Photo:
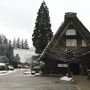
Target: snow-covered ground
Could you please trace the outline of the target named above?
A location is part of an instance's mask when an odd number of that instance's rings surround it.
[[[25,62],[29,59],[30,61],[30,59],[34,54],[35,56],[35,50],[33,47],[31,48],[29,50],[27,49],[14,49],[14,56],[17,54],[19,54],[21,62]],[[20,75],[25,76],[29,75],[30,76],[31,75],[32,77],[30,69],[29,70],[25,69],[16,69],[12,71],[10,70],[8,70],[0,71],[0,75],[14,75],[12,74],[19,75],[20,77]],[[5,64],[0,64],[0,65],[4,65]],[[18,74],[18,73],[19,73],[20,74]]]
[[[14,56],[17,54],[19,54],[21,62],[26,62],[31,59],[32,56],[35,55],[35,50],[32,46],[32,48],[28,49],[30,50],[26,49],[14,49]],[[15,69],[12,71],[13,70],[8,70],[0,71],[0,76],[3,75],[12,75],[25,76],[35,76],[31,74],[31,70],[29,69]],[[35,75],[38,76],[38,74]],[[3,65],[5,64],[0,64]]]
[[[35,54],[34,50],[35,52],[35,49],[33,47],[28,50],[26,49],[14,49],[14,55],[19,54],[21,62],[26,62],[28,60],[26,59],[33,57],[31,56]]]
[[[0,71],[0,75],[7,75],[13,73],[11,72],[16,72],[16,70],[13,71],[9,70],[3,70],[5,71]]]
[[[31,70],[30,69],[23,69],[23,68],[22,69],[15,69],[11,71],[11,70],[4,70],[4,71],[0,71],[0,76],[3,76],[4,75],[4,76],[7,76],[8,75],[8,76],[36,76],[36,75],[33,75],[31,74]],[[38,75],[37,75],[38,76]]]

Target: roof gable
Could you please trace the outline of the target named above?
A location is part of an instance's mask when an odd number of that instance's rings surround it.
[[[72,18],[68,19],[70,20],[65,20],[61,26],[60,26],[58,30],[54,36],[54,38],[58,39],[57,38],[59,37],[60,39],[65,33],[67,29],[70,25],[73,25],[76,29],[77,31],[84,40],[90,45],[90,33],[86,28],[80,21],[77,17],[73,17],[75,18],[70,19]]]
[[[39,60],[42,60],[45,56],[47,52],[51,49],[52,49],[52,47],[54,44],[55,43],[62,38],[62,37],[66,32],[67,28],[71,25],[73,25],[77,30],[77,31],[80,35],[86,42],[87,43],[88,43],[89,48],[90,46],[90,33],[86,28],[80,21],[77,17],[76,14],[77,13],[66,13],[65,15],[65,19],[63,23],[61,25],[56,33],[48,44],[47,46],[40,57]]]

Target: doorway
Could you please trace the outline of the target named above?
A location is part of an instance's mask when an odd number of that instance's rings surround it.
[[[70,71],[71,71],[73,75],[79,75],[80,73],[80,67],[79,63],[71,63],[70,67]]]

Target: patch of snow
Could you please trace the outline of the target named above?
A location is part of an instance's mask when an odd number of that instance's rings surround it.
[[[0,66],[5,66],[5,63],[0,63]]]
[[[41,75],[39,74],[41,73],[37,73],[33,75],[38,76]]]
[[[36,76],[40,76],[41,75],[41,71],[38,72],[40,73],[35,73],[34,75]]]
[[[14,67],[12,66],[8,66],[9,70],[14,70]]]
[[[17,72],[17,69],[13,69],[15,70],[8,70],[0,71],[0,75],[9,75],[13,73]]]
[[[6,75],[12,72],[13,71],[0,71],[0,75]]]
[[[32,74],[35,74],[35,71],[32,71]]]
[[[35,76],[33,75],[32,75],[30,70],[28,70],[21,75],[22,76]]]
[[[31,70],[29,69],[28,71],[28,69],[24,72],[23,73],[24,75],[31,74]]]
[[[29,71],[22,73],[26,75],[28,74],[31,74],[31,72],[27,72]]]
[[[63,77],[59,79],[61,80],[70,81],[74,78],[70,78],[66,76]]]
[[[8,72],[9,71],[0,71],[0,74],[4,74]]]

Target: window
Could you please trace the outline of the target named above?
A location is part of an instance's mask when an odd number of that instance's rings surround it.
[[[88,45],[86,43],[83,39],[82,41],[82,45],[83,47]]]
[[[68,65],[66,64],[58,64],[57,67],[68,67]]]
[[[75,39],[66,39],[66,46],[77,46],[77,40]]]
[[[67,29],[66,31],[66,35],[76,35],[76,29]]]

